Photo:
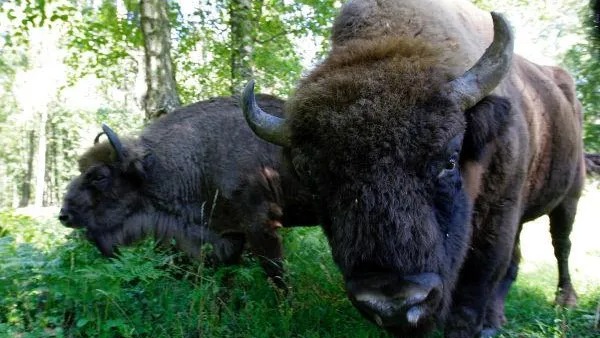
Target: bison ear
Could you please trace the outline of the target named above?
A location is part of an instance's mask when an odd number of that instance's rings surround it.
[[[150,178],[151,173],[156,161],[155,156],[151,153],[146,153],[143,157],[139,159],[135,159],[128,163],[127,170],[126,170],[128,174],[142,181],[146,180],[146,179]]]
[[[461,161],[478,161],[483,158],[489,145],[509,127],[512,120],[511,105],[507,98],[491,95],[486,97],[474,106],[466,111],[466,131],[464,136],[461,154]]]

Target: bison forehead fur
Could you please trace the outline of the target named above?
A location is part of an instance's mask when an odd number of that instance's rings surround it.
[[[314,145],[327,151],[322,158],[329,158],[354,154],[359,157],[368,156],[366,163],[391,156],[422,158],[426,154],[442,151],[451,138],[464,131],[465,116],[455,107],[453,102],[440,95],[440,89],[451,77],[449,70],[453,64],[445,68],[444,51],[432,47],[422,41],[396,37],[384,37],[375,41],[367,40],[352,41],[340,47],[335,47],[328,58],[302,82],[288,104],[293,141],[297,144],[307,144],[306,149]],[[411,137],[417,129],[424,133],[418,138]],[[391,154],[392,150],[405,152],[405,154]]]

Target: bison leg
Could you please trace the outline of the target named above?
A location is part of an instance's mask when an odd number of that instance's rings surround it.
[[[245,236],[240,233],[229,233],[221,235],[220,245],[220,249],[217,253],[218,258],[220,263],[226,265],[230,265],[239,264],[244,248],[245,240]]]
[[[488,330],[484,330],[484,321],[486,317],[486,311],[489,305],[494,304],[494,299],[497,295],[496,292],[504,293],[500,288],[508,288],[511,284],[506,278],[507,270],[510,264],[518,228],[518,222],[515,210],[519,209],[506,206],[505,210],[496,211],[500,214],[490,215],[485,223],[474,225],[480,230],[473,236],[471,249],[463,266],[460,277],[455,289],[451,311],[446,321],[445,338],[470,338],[486,334]],[[505,286],[499,286],[501,282],[505,282]]]
[[[187,226],[188,231],[174,232],[172,235],[175,239],[178,249],[196,259],[204,259],[204,262],[210,265],[217,265],[221,264],[230,265],[239,262],[244,246],[245,239],[243,234],[239,233],[228,233],[221,236],[205,226]],[[204,244],[211,244],[214,251],[205,257],[202,248]],[[165,237],[163,234],[161,237]]]
[[[573,198],[567,198],[553,210],[549,213],[550,223],[550,230],[554,252],[558,265],[559,282],[555,302],[559,305],[571,307],[576,306],[577,300],[577,296],[572,285],[569,269],[568,262],[571,246],[571,242],[569,238],[574,220],[578,201],[578,197]]]
[[[284,275],[282,255],[283,249],[281,239],[275,229],[263,229],[259,231],[254,231],[248,234],[247,237],[251,251],[258,259],[267,276],[280,288],[285,288],[286,286],[283,280],[283,273]]]
[[[518,271],[518,267],[521,255],[519,244],[518,235],[517,236],[517,240],[514,247],[512,258],[505,275],[496,287],[493,297],[487,307],[485,315],[484,329],[488,334],[485,336],[490,336],[496,333],[498,329],[502,327],[507,321],[505,314],[505,304],[506,298],[511,287],[517,277]]]

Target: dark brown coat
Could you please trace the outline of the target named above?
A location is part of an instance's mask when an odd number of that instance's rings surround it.
[[[131,244],[149,234],[163,241],[174,238],[178,247],[194,258],[200,258],[202,244],[212,244],[214,253],[211,257],[219,263],[231,264],[237,262],[246,243],[258,258],[268,275],[282,286],[282,250],[280,237],[275,230],[283,225],[304,225],[316,223],[311,197],[296,181],[294,175],[287,172],[281,161],[281,148],[263,141],[256,137],[245,124],[236,98],[215,98],[181,108],[153,122],[145,128],[138,138],[120,140],[115,134],[111,142],[101,142],[89,149],[79,160],[81,174],[72,181],[65,196],[60,218],[65,225],[85,229],[88,237],[105,256],[112,256],[118,246]],[[284,101],[263,94],[259,101],[281,114]]]
[[[286,107],[286,120],[261,129],[252,121],[266,120],[258,109],[246,110],[247,118],[256,132],[287,146],[298,175],[311,185],[321,204],[323,224],[335,261],[343,273],[350,300],[365,317],[401,337],[424,335],[436,323],[446,326],[446,337],[474,337],[498,328],[504,321],[503,307],[507,291],[516,276],[518,257],[518,235],[522,223],[546,214],[550,216],[552,238],[559,267],[559,304],[573,304],[575,297],[568,271],[569,237],[584,176],[581,134],[581,107],[576,99],[572,78],[561,68],[539,66],[515,54],[504,79],[465,110],[459,95],[447,90],[483,53],[492,40],[493,26],[488,14],[465,1],[399,0],[355,0],[345,4],[332,30],[332,49],[326,59],[301,81]],[[471,82],[487,86],[482,78],[476,77]]]

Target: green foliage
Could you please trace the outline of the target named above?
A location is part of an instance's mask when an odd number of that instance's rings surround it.
[[[119,259],[105,259],[77,232],[73,232],[48,219],[34,219],[5,212],[0,214],[0,269],[3,273],[0,277],[0,336],[48,337],[266,337],[388,337],[384,332],[362,318],[346,298],[341,276],[333,262],[327,242],[319,228],[284,229],[283,235],[285,239],[287,282],[290,288],[287,296],[267,282],[260,267],[253,257],[246,256],[241,266],[212,269],[197,263],[181,263],[182,257],[167,250],[154,248],[152,241],[145,241],[136,247],[123,249]],[[532,273],[522,273],[517,284],[510,293],[507,314],[510,321],[500,337],[594,337],[593,320],[600,290],[597,285],[580,295],[580,307],[568,310],[551,305],[556,277],[549,272],[554,266],[545,266]]]
[[[590,7],[583,7],[580,13],[580,15],[584,24],[582,28],[586,34],[586,39],[574,44],[567,52],[564,57],[563,62],[576,79],[577,91],[578,97],[582,103],[584,114],[584,141],[587,152],[600,152],[600,40],[593,24],[594,18],[594,14]]]
[[[30,30],[47,25],[51,26],[56,22],[64,22],[69,20],[72,16],[75,10],[70,1],[56,0],[16,0],[14,1],[0,1],[0,17],[4,17],[9,20],[14,31],[9,34],[1,34],[0,37],[6,45],[11,46],[21,44],[26,44],[29,42],[28,37]]]
[[[498,2],[494,0],[471,0],[470,2],[483,9],[489,11],[497,9]],[[514,7],[522,7],[530,5],[532,3],[540,3],[541,1],[516,0],[515,0],[510,0],[503,2],[503,5]]]
[[[598,33],[593,30],[593,14],[590,8],[595,0],[590,1],[590,6],[580,1],[569,0],[560,2],[512,0],[503,2],[488,0],[471,0],[474,4],[486,10],[495,10],[505,12],[513,20],[527,22],[527,28],[536,27],[537,36],[532,40],[539,47],[543,47],[545,54],[553,56],[569,70],[576,80],[577,90],[577,95],[582,104],[584,113],[584,143],[587,152],[600,152],[600,44],[598,38]],[[525,33],[522,26],[516,29],[517,39]],[[568,45],[561,41],[569,41]]]
[[[600,152],[600,56],[593,46],[589,43],[582,43],[572,47],[565,56],[564,63],[576,80],[578,98],[582,103],[584,114],[584,143],[587,152]]]
[[[252,59],[255,79],[261,86],[260,90],[283,96],[287,95],[301,75],[303,67],[301,50],[303,46],[297,46],[301,38],[315,38],[322,41],[320,53],[327,45],[327,38],[332,20],[340,2],[334,0],[320,1],[309,0],[289,2],[273,1],[254,1],[251,15],[254,26],[251,39],[253,52]],[[187,41],[173,52],[179,80],[182,84],[181,97],[185,102],[213,96],[230,95],[231,73],[231,33],[229,29],[229,1],[223,0],[218,1],[202,0],[198,9],[195,18],[190,20],[187,30],[190,34]],[[195,59],[179,57],[182,52],[189,52],[190,42],[201,46],[200,57]]]
[[[117,9],[117,1],[103,0],[96,7],[94,3],[84,3],[77,9],[80,13],[72,18],[67,25],[67,33],[64,38],[67,47],[71,52],[65,62],[76,72],[71,75],[74,80],[89,74],[93,74],[100,79],[105,79],[112,84],[121,83],[123,79],[132,80],[139,69],[143,51],[143,40],[140,27],[139,1],[123,1],[126,13],[120,14]]]

